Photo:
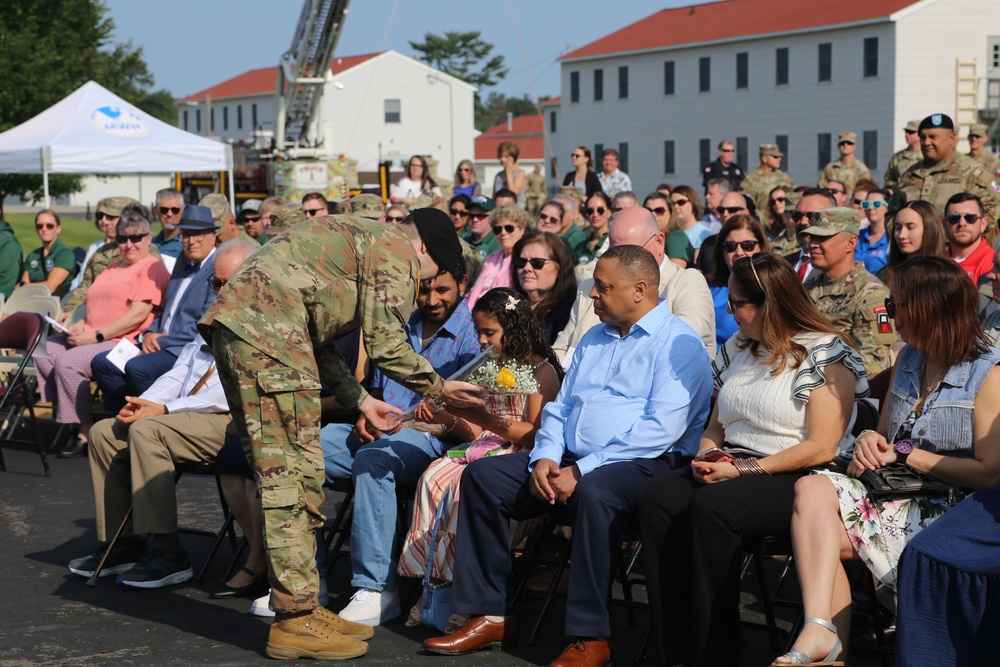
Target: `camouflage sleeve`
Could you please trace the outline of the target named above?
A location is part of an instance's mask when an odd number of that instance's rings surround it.
[[[346,361],[335,343],[331,343],[315,347],[315,358],[319,373],[321,382],[329,388],[338,404],[347,408],[356,407],[367,397],[367,393],[354,377],[354,369],[348,368]]]
[[[83,271],[83,279],[76,289],[64,300],[62,305],[64,313],[71,313],[78,307],[84,304],[87,292],[92,284],[99,271],[95,265],[95,260],[99,254],[94,254],[89,260]]]
[[[890,160],[884,175],[883,182],[884,187],[889,188],[894,188],[898,182],[898,163],[895,154]]]
[[[435,397],[443,392],[444,384],[427,360],[414,351],[405,333],[405,323],[415,307],[418,275],[414,264],[412,247],[402,234],[383,236],[361,257],[358,304],[361,311],[362,336],[365,348],[373,364],[386,375],[408,388],[426,397]]]
[[[988,173],[987,169],[981,169],[976,175],[976,189],[971,192],[979,197],[986,211],[987,217],[990,222],[990,226],[994,227],[1000,213],[1000,183],[998,183],[995,174]]]
[[[897,336],[884,304],[888,291],[883,284],[874,282],[864,288],[864,292],[858,296],[860,302],[856,310],[852,331],[852,336],[865,363],[865,367],[869,377],[873,377],[892,365],[891,347],[897,340]]]
[[[819,187],[824,188],[828,185],[831,178],[830,169],[828,164],[823,170],[820,175],[818,179],[817,183]]]

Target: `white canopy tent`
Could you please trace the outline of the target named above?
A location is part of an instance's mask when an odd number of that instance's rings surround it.
[[[93,81],[89,81],[60,102],[22,124],[0,134],[0,173],[43,173],[45,201],[49,207],[48,174],[53,173],[96,174],[100,173],[213,172],[225,171],[229,173],[230,202],[235,202],[232,173],[233,161],[231,146],[190,133],[167,124],[138,109]]]

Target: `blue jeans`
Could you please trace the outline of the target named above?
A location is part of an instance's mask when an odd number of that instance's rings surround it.
[[[396,587],[401,534],[397,535],[397,505],[395,492],[397,487],[415,484],[425,469],[439,456],[427,435],[412,429],[405,429],[363,446],[353,434],[353,426],[346,424],[329,424],[322,429],[321,436],[327,481],[353,479],[355,491],[351,536],[352,586],[380,590]]]

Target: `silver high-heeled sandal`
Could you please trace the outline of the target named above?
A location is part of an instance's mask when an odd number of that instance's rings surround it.
[[[805,665],[811,667],[843,667],[844,661],[836,660],[842,652],[842,642],[838,636],[834,645],[826,657],[819,661],[814,661],[803,651],[799,649],[792,649],[781,657],[790,658],[790,663],[782,663],[772,662],[772,667],[781,667],[785,664],[798,665]],[[837,636],[838,632],[836,627],[830,622],[817,617],[808,617],[803,620],[805,624],[812,623],[822,626]]]

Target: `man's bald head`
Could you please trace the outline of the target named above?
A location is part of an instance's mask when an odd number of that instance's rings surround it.
[[[645,208],[641,207],[623,209],[609,222],[609,245],[613,247],[623,245],[630,245],[641,246],[651,253],[657,265],[662,264],[665,255],[664,246],[664,236],[653,214]]]

